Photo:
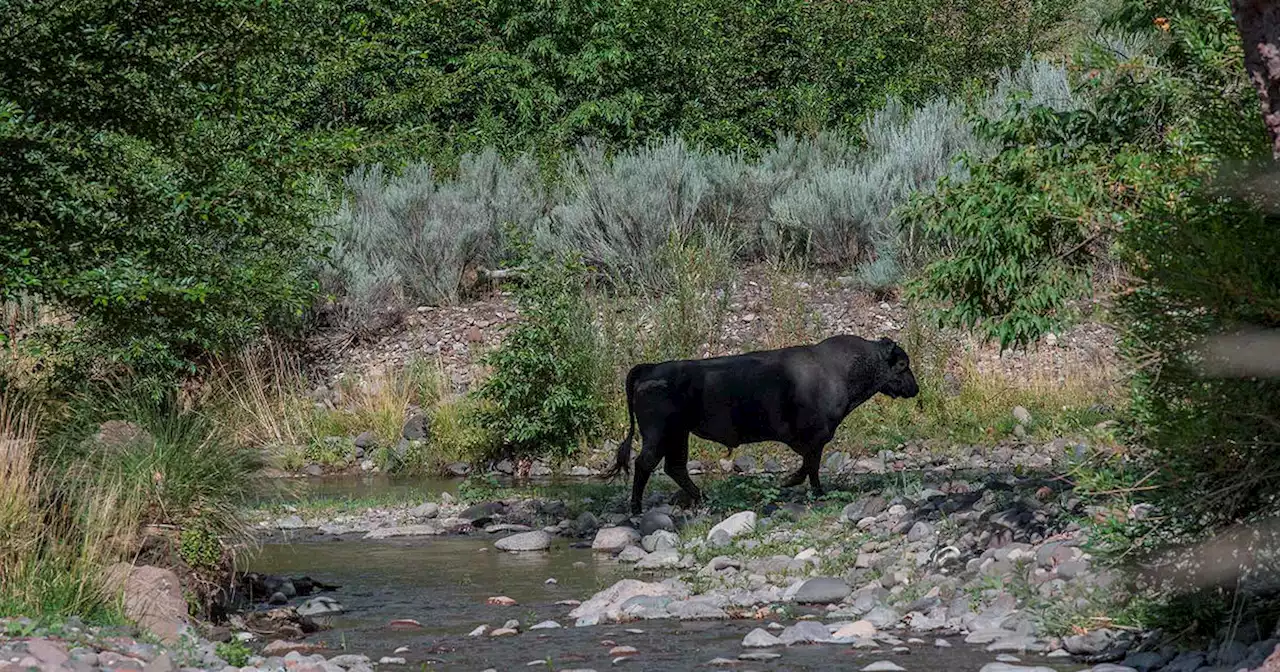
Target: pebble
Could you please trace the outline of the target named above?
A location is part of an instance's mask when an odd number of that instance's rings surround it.
[[[905,672],[905,668],[890,661],[877,661],[861,668],[862,672]]]
[[[637,649],[633,647],[624,645],[619,645],[611,648],[609,652],[609,656],[616,656],[633,655],[638,653]]]
[[[379,659],[379,664],[384,665],[406,665],[406,659],[402,657],[391,657],[385,656]]]

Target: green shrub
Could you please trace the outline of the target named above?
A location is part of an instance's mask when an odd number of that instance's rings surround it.
[[[248,665],[248,660],[252,655],[252,650],[242,642],[238,641],[232,641],[230,642],[220,642],[215,645],[215,654],[229,665],[235,667],[244,667]]]
[[[483,361],[492,371],[475,392],[486,404],[478,410],[478,420],[493,431],[505,456],[566,456],[574,452],[580,442],[595,440],[602,430],[604,406],[599,393],[603,369],[602,344],[586,299],[587,270],[580,261],[539,257],[526,264],[526,278],[515,291],[520,317],[497,349],[485,355]]]

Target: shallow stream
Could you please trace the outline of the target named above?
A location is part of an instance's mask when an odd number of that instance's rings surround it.
[[[741,647],[743,635],[764,623],[750,620],[691,622],[665,620],[576,628],[567,614],[574,607],[555,603],[562,600],[582,600],[622,578],[638,576],[630,566],[559,539],[548,553],[505,554],[491,547],[497,536],[485,534],[374,541],[300,533],[265,543],[247,569],[276,575],[309,576],[341,587],[330,595],[349,610],[327,621],[331,628],[310,637],[327,645],[326,656],[346,651],[365,654],[376,660],[383,656],[403,657],[414,670],[425,664],[436,669],[481,670],[526,670],[533,661],[549,661],[551,669],[705,670],[714,658],[736,659],[740,654],[755,651]],[[976,671],[996,656],[951,638],[952,649],[935,648],[932,636],[923,644],[910,644],[910,654],[855,650],[843,645],[809,645],[767,650],[782,655],[770,661],[739,661],[734,670],[806,670],[859,669],[875,661],[890,660],[912,672]],[[447,482],[380,480],[321,481],[311,485],[310,495],[365,497],[387,494],[387,488],[457,487]],[[476,626],[501,627],[509,619],[519,620],[522,633],[509,637],[467,637]],[[1081,665],[1056,663],[1038,656],[1022,656],[1023,664],[1078,671]],[[615,666],[608,652],[614,644],[634,647],[639,653]],[[567,628],[529,631],[530,624],[553,619]],[[485,603],[492,595],[514,598],[518,606],[493,606]],[[398,619],[416,620],[422,628],[396,629],[389,624]]]

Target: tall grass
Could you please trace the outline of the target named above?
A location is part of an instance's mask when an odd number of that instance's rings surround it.
[[[413,408],[431,409],[448,396],[448,378],[438,361],[414,358],[404,368],[372,371],[362,375],[343,375],[323,399],[316,399],[298,356],[269,341],[254,349],[246,350],[215,365],[210,381],[207,404],[217,422],[237,444],[256,449],[286,467],[295,468],[310,462],[338,466],[348,463],[355,449],[348,438],[368,431],[374,435],[372,455],[387,465],[389,449],[400,440],[404,423]]]
[[[37,410],[8,396],[0,396],[0,613],[36,617],[77,614],[92,620],[115,620],[119,617],[112,597],[104,590],[102,570],[131,553],[138,528],[139,510],[119,481],[105,478],[74,488],[56,472],[37,463],[36,454],[40,423]]]

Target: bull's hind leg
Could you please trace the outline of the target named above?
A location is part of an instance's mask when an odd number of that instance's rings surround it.
[[[702,497],[700,490],[693,482],[688,472],[689,437],[687,433],[682,432],[680,437],[671,437],[667,446],[664,468],[665,472],[671,477],[690,499],[691,504],[695,505],[701,501]]]
[[[646,436],[644,442],[642,451],[635,461],[635,470],[631,503],[631,511],[633,515],[639,515],[642,510],[642,501],[644,491],[652,473],[662,459],[661,446],[656,437],[652,440]]]

